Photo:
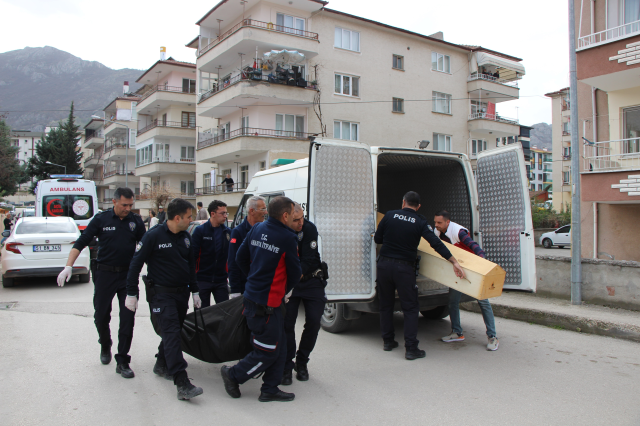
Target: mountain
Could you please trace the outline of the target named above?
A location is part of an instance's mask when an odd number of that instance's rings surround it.
[[[531,132],[531,145],[532,149],[535,145],[539,149],[547,148],[550,152],[552,149],[552,126],[546,123],[539,123],[531,126],[533,129]]]
[[[100,111],[117,96],[122,95],[123,81],[129,81],[131,92],[142,86],[133,82],[143,73],[139,70],[131,69],[114,70],[94,61],[86,61],[71,54],[49,46],[33,48],[27,47],[23,49],[0,53],[0,111],[21,111],[8,113],[7,122],[14,129],[41,131],[48,125],[54,124],[67,117],[71,102],[74,101],[78,122],[84,124],[90,120],[90,116]]]

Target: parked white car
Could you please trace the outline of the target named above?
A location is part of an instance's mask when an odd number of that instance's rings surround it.
[[[540,243],[543,247],[548,248],[555,246],[562,248],[566,246],[571,246],[571,225],[567,225],[557,229],[554,231],[545,233],[541,235],[540,239]]]
[[[75,221],[69,217],[28,217],[19,219],[14,226],[10,236],[6,240],[1,252],[2,276],[3,287],[13,287],[15,278],[57,276],[65,266],[71,249],[81,234]],[[90,281],[90,258],[89,249],[85,248],[75,262],[72,273],[79,276],[80,282],[86,283]]]

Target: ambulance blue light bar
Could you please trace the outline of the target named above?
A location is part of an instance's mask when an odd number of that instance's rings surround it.
[[[54,174],[50,175],[50,178],[55,179],[83,179],[83,175],[76,175],[58,174]]]

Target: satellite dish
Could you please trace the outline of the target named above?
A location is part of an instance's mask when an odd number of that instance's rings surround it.
[[[422,149],[426,149],[430,143],[431,142],[427,140],[423,140],[419,142],[419,148]]]

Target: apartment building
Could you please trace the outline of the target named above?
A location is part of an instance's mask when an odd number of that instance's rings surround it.
[[[553,188],[552,194],[553,202],[553,209],[559,212],[565,210],[571,206],[571,135],[570,116],[571,112],[570,103],[570,92],[569,88],[564,88],[555,92],[548,93],[544,95],[552,99],[552,139],[553,165],[552,180],[556,182]],[[586,123],[583,119],[582,123],[586,125]]]
[[[137,106],[138,119],[135,152],[135,176],[140,179],[141,193],[136,202],[136,208],[144,211],[152,207],[150,197],[154,192],[154,188],[164,188],[176,196],[195,202],[196,172],[195,159],[196,137],[196,64],[181,62],[169,58],[159,60],[135,81],[144,85],[136,92],[141,96]]]
[[[530,183],[530,191],[543,191],[547,186],[552,185],[553,180],[552,176],[553,170],[553,165],[552,152],[545,149],[547,148],[539,149],[534,145],[531,149],[531,164],[529,177]]]
[[[496,105],[519,98],[518,82],[525,73],[521,59],[477,46],[460,45],[445,41],[442,32],[427,36],[326,8],[326,3],[318,0],[305,0],[294,3],[282,0],[247,2],[222,1],[197,22],[201,33],[188,46],[197,50],[197,114],[198,138],[196,154],[197,198],[205,203],[217,197],[232,206],[237,205],[248,182],[256,172],[270,167],[277,159],[300,159],[308,156],[309,136],[323,136],[385,146],[416,147],[419,141],[430,140],[429,149],[462,152],[474,159],[478,153],[518,139],[520,132],[518,120],[504,117],[496,111]],[[235,181],[231,189],[219,184],[227,174]]]
[[[640,0],[613,0],[590,2],[575,0],[578,93],[579,137],[581,149],[580,156],[582,253],[584,257],[640,261],[640,248],[637,243],[637,236],[640,232],[640,129],[640,49]]]

